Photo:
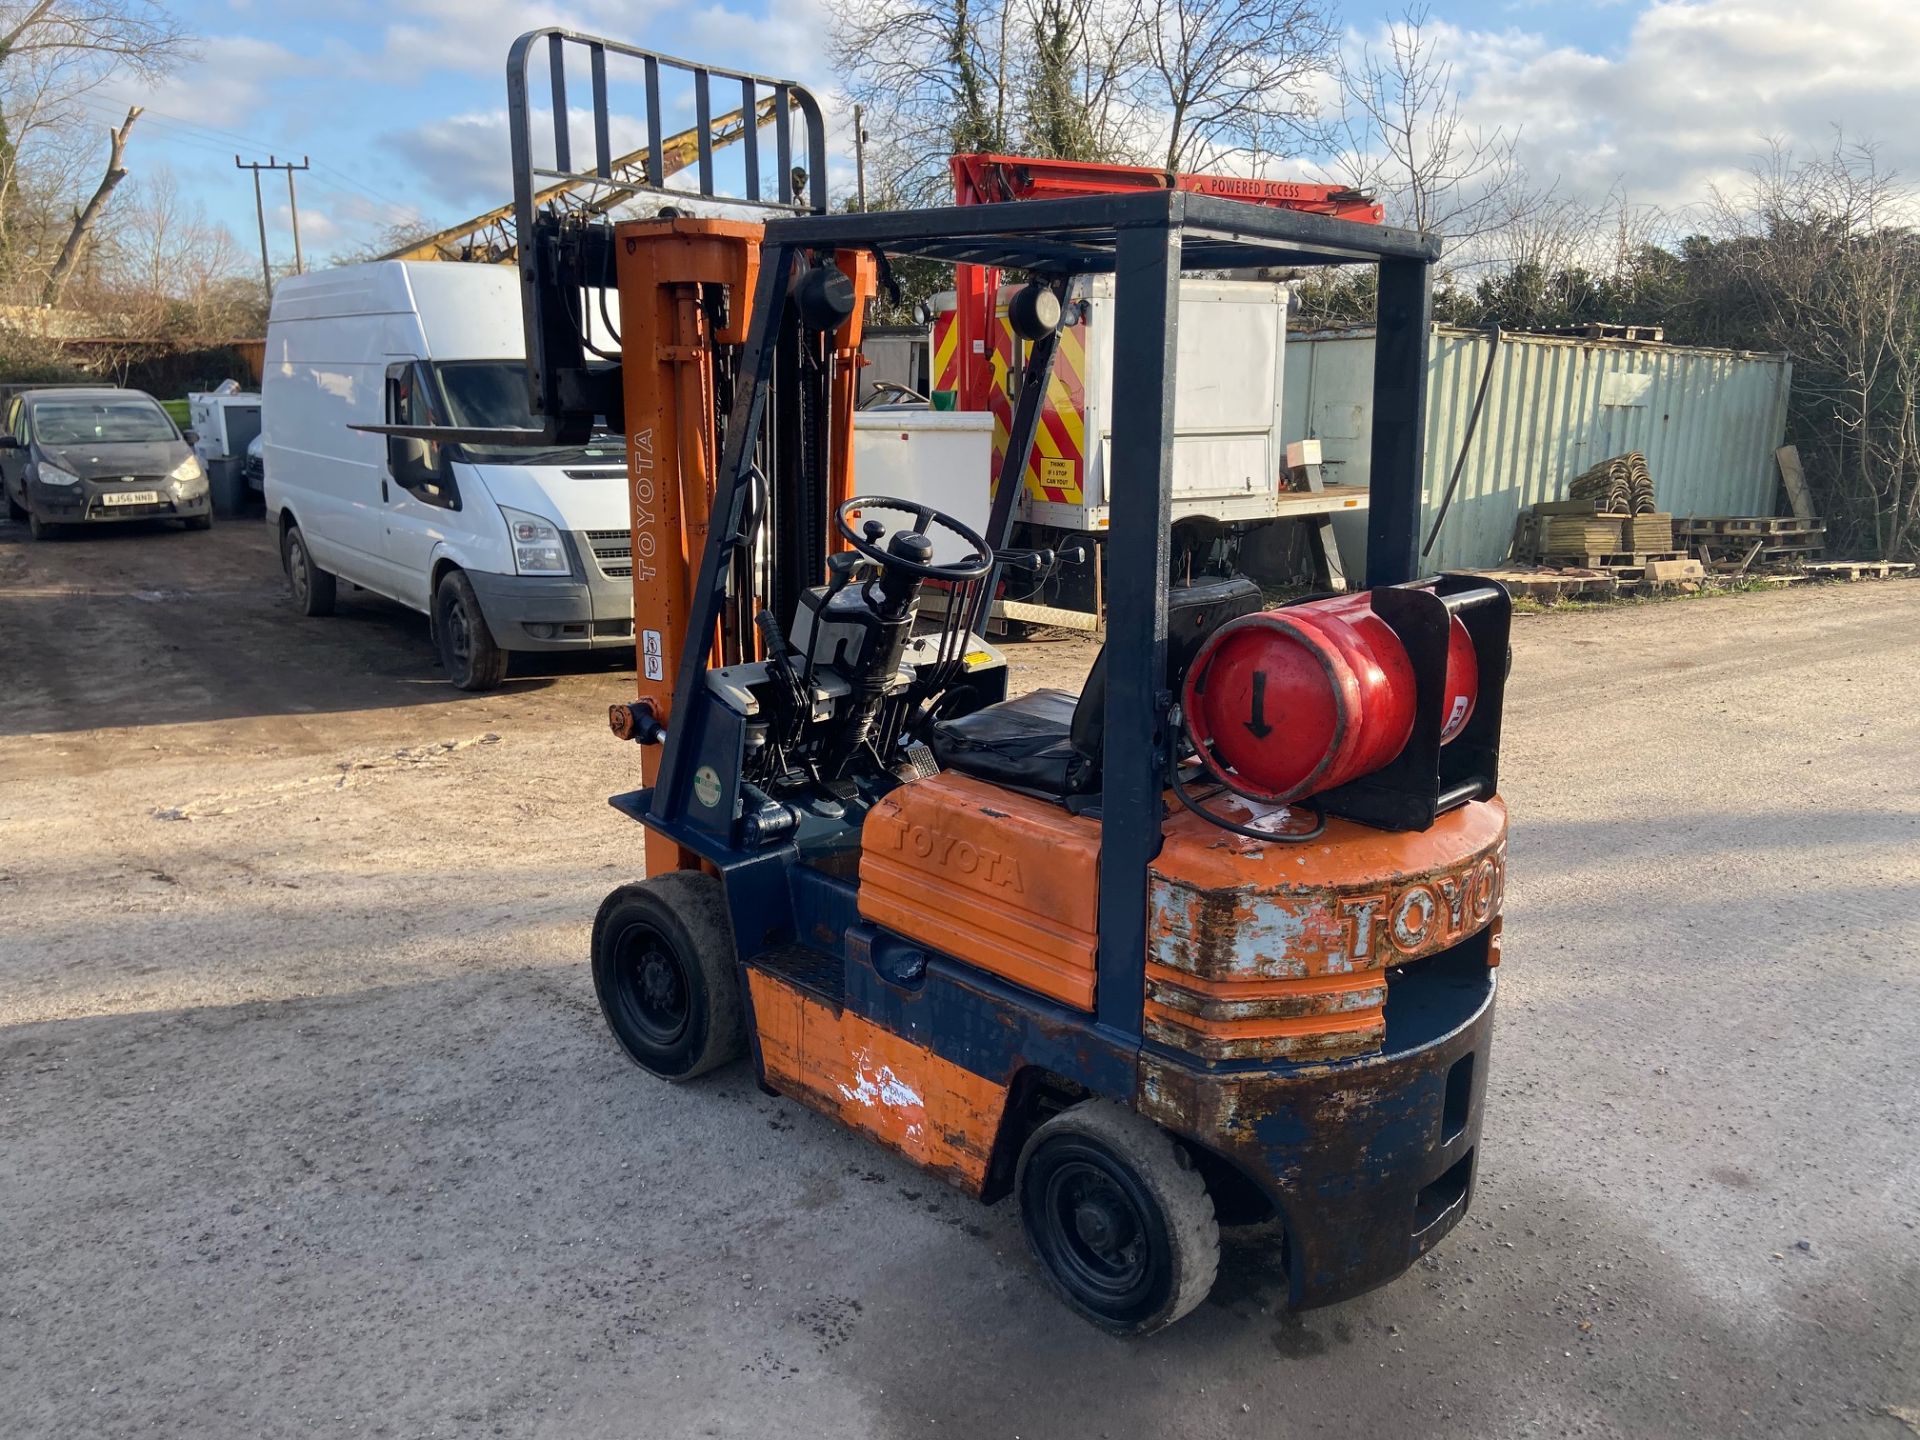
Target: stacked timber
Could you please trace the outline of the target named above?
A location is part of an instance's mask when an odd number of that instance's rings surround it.
[[[1647,578],[1649,569],[1683,558],[1676,549],[1672,515],[1655,510],[1653,484],[1643,453],[1629,452],[1601,462],[1571,480],[1566,500],[1539,502],[1517,533],[1528,542],[1527,552],[1545,564],[1603,570],[1627,582]]]
[[[1672,552],[1675,548],[1674,520],[1670,513],[1656,512],[1652,513],[1636,513],[1627,518],[1623,525],[1623,549],[1631,553]]]
[[[1573,513],[1567,514],[1539,514],[1536,541],[1541,557],[1551,560],[1562,557],[1584,561],[1585,557],[1613,554],[1633,548],[1623,543],[1623,525],[1631,522],[1626,516],[1614,514]]]

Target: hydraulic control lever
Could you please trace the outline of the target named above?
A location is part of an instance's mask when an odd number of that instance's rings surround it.
[[[1086,546],[1078,545],[1057,551],[1050,549],[1026,549],[1004,550],[996,552],[995,558],[1000,567],[1018,569],[1037,574],[1047,573],[1061,565],[1081,566],[1087,563],[1090,557]]]

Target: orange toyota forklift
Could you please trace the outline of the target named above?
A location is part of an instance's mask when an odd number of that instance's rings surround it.
[[[551,444],[614,423],[628,436],[639,698],[613,710],[614,732],[641,745],[641,786],[611,803],[646,829],[645,876],[609,894],[592,925],[592,977],[613,1036],[644,1070],[680,1082],[747,1055],[761,1084],[858,1130],[987,1203],[1012,1196],[1039,1268],[1067,1305],[1114,1333],[1148,1333],[1193,1310],[1215,1279],[1221,1226],[1278,1220],[1290,1303],[1325,1305],[1393,1279],[1458,1223],[1472,1196],[1496,984],[1507,819],[1495,791],[1510,608],[1501,587],[1469,576],[1420,577],[1416,557],[1432,239],[1389,228],[1168,188],[888,213],[826,214],[821,112],[802,88],[553,29],[520,39],[508,67],[534,431],[387,430],[437,440]],[[1352,263],[1379,267],[1368,589],[1271,608],[1246,577],[1169,575],[1179,280],[1182,272]],[[1010,312],[1030,351],[985,534],[922,502],[856,493],[851,420],[863,304],[903,255],[994,268],[1025,283]],[[1043,574],[1075,557],[1006,546],[1054,352],[1081,276],[1116,276],[1116,346],[1107,639],[1083,689],[1009,695],[1006,662],[980,632],[1001,577]],[[656,118],[662,71],[689,74],[704,129],[714,86],[776,100],[776,194],[764,196],[751,142],[741,192],[722,195],[703,144],[698,193],[771,212],[765,220],[605,220],[535,211],[535,180],[574,171],[564,86],[570,60],[592,67],[595,156],[608,163],[607,64],[642,66]],[[536,60],[554,88],[556,170],[534,170],[527,71]]]

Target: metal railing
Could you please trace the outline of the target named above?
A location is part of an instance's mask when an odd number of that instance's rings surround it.
[[[826,140],[821,108],[809,91],[792,82],[689,62],[554,26],[524,34],[511,47],[507,67],[508,111],[514,191],[513,213],[533,414],[540,418],[539,440],[579,442],[595,417],[618,412],[616,354],[597,349],[587,338],[591,309],[605,310],[605,295],[614,275],[610,203],[550,204],[556,184],[572,193],[598,190],[601,197],[643,194],[795,215],[825,214],[827,207]],[[738,90],[738,110],[728,94],[721,106],[720,123],[736,114],[756,121],[770,99],[775,165],[774,195],[762,193],[760,124],[745,123],[737,136],[743,163],[739,194],[720,190],[715,173],[715,87]],[[669,189],[662,81],[677,76],[690,80],[695,113],[693,185]],[[609,59],[640,76],[647,142],[616,157],[609,83]],[[543,57],[548,86],[553,164],[535,164],[532,70]],[[576,166],[570,85],[583,65],[591,106],[590,169]],[[795,164],[795,120],[800,121],[803,166]]]
[[[523,34],[513,44],[506,69],[517,226],[523,235],[531,232],[539,179],[584,185],[598,181],[625,189],[800,213],[824,213],[827,207],[826,140],[821,108],[810,92],[793,82],[685,61],[556,26]],[[748,126],[739,138],[744,157],[742,194],[723,194],[715,188],[713,92],[716,84],[738,87],[738,106],[725,101],[722,111],[757,116],[770,97],[776,161],[774,199],[762,194],[759,126]],[[609,101],[608,56],[638,62],[642,75],[647,138],[643,173],[616,169]],[[691,78],[695,106],[696,186],[692,191],[666,188],[662,87],[663,72],[680,72]],[[592,169],[576,169],[569,99],[569,55],[584,58],[591,97]],[[550,94],[554,165],[550,168],[535,165],[532,148],[534,116],[529,96],[531,67],[544,49]],[[796,172],[793,127],[796,115],[802,123],[805,165]]]

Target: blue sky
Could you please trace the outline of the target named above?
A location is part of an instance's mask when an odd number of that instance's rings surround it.
[[[310,256],[374,239],[385,223],[413,216],[447,223],[507,198],[503,68],[511,37],[540,24],[561,23],[681,55],[799,79],[831,94],[831,77],[822,55],[829,6],[822,0],[711,0],[690,5],[644,0],[177,0],[176,13],[203,38],[201,59],[155,89],[120,86],[88,100],[103,125],[131,98],[148,104],[128,158],[136,175],[162,164],[251,250],[255,242],[251,178],[233,169],[233,158],[310,157],[314,169],[299,176],[303,228]],[[1888,0],[1642,0],[1570,4],[1539,0],[1433,0],[1433,20],[1448,28],[1471,119],[1520,131],[1531,170],[1582,194],[1621,188],[1645,203],[1677,204],[1736,178],[1770,135],[1807,147],[1827,144],[1832,124],[1885,141],[1893,164],[1920,157],[1909,114],[1920,84],[1920,6]],[[1346,4],[1337,16],[1355,38],[1375,32],[1400,7]],[[268,191],[270,238],[277,260],[289,256],[283,178]]]

